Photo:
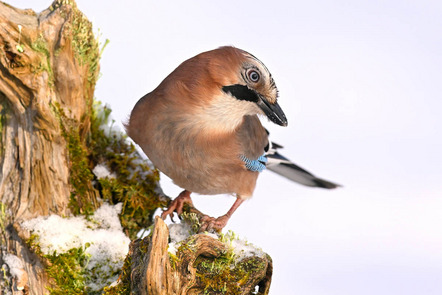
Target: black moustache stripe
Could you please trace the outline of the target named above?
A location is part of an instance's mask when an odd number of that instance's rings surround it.
[[[223,86],[222,89],[225,93],[229,93],[236,98],[240,100],[250,101],[255,103],[259,101],[259,98],[256,92],[248,88],[247,86],[238,84],[234,84],[234,85],[227,86]]]

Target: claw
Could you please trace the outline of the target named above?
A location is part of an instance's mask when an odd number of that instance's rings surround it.
[[[192,204],[192,201],[190,197],[190,192],[186,190],[182,191],[179,196],[171,202],[169,206],[166,210],[162,212],[161,217],[164,221],[168,215],[175,224],[175,222],[173,218],[174,214],[172,213],[177,212],[178,216],[182,213],[184,203],[187,203]]]
[[[205,231],[214,232],[220,232],[226,226],[228,221],[230,217],[233,213],[240,205],[244,201],[238,197],[235,202],[227,213],[217,218],[214,218],[207,215],[203,215],[200,219],[201,226],[198,232],[200,233]],[[175,222],[173,218],[175,212],[177,213],[179,218],[181,219],[180,215],[183,211],[183,207],[186,202],[193,207],[192,201],[190,197],[191,192],[186,190],[185,190],[180,193],[178,197],[174,199],[166,210],[162,212],[161,217],[164,221],[168,215],[174,223]]]
[[[199,233],[207,231],[210,232],[221,232],[222,229],[226,226],[229,219],[229,215],[224,215],[217,218],[215,218],[205,215],[200,219],[201,223],[201,226],[199,230]]]

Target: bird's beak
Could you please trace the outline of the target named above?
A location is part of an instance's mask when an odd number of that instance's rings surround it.
[[[268,101],[264,96],[260,95],[258,95],[259,97],[259,101],[258,99],[257,104],[270,120],[276,124],[283,126],[287,126],[288,122],[286,117],[283,111],[277,102],[273,103],[268,102]]]

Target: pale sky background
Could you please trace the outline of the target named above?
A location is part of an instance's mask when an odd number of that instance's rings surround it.
[[[101,76],[94,96],[112,107],[114,119],[119,123],[127,117],[138,99],[155,88],[179,63],[201,52],[225,45],[232,45],[251,52],[268,66],[280,91],[280,104],[288,117],[289,125],[285,128],[266,122],[273,140],[285,146],[283,153],[296,163],[319,176],[343,184],[343,188],[333,191],[302,187],[266,170],[260,177],[253,198],[241,206],[231,219],[227,227],[269,253],[275,262],[271,293],[305,295],[442,294],[442,1],[430,1],[162,1],[77,0],[78,6],[101,32],[103,39],[111,39],[101,59]],[[224,214],[235,200],[230,196],[194,196],[195,206],[213,217]],[[13,6],[41,11],[52,3],[48,0],[8,0]],[[165,192],[173,197],[181,191],[163,177],[162,184]]]

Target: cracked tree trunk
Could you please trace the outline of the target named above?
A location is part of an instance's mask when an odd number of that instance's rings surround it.
[[[51,213],[66,214],[71,190],[69,183],[69,167],[66,142],[60,129],[59,119],[53,108],[57,105],[61,106],[68,116],[83,124],[79,127],[85,133],[89,127],[88,112],[90,114],[94,85],[88,82],[89,70],[88,65],[82,65],[75,55],[72,42],[74,14],[72,6],[66,5],[60,6],[56,0],[50,8],[37,15],[29,10],[22,10],[0,3],[0,110],[1,116],[0,169],[0,201],[7,206],[15,218],[23,219]]]
[[[22,260],[24,270],[28,275],[27,284],[23,284],[28,294],[45,294],[47,282],[42,266],[30,251],[11,224],[34,217],[52,214],[65,215],[69,213],[69,203],[72,191],[70,180],[70,165],[68,155],[68,144],[62,133],[57,111],[63,111],[69,119],[81,123],[77,127],[83,136],[88,130],[95,82],[98,68],[91,69],[91,65],[82,61],[76,50],[78,40],[75,39],[79,25],[89,24],[72,1],[54,1],[51,7],[38,14],[30,10],[16,9],[0,1],[0,205],[6,209],[2,217],[2,231],[0,252],[15,253]],[[17,285],[12,289],[19,294],[22,286]],[[96,195],[92,188],[89,193],[92,200]],[[98,52],[90,53],[99,56]],[[0,267],[2,258],[0,254]]]

